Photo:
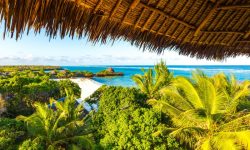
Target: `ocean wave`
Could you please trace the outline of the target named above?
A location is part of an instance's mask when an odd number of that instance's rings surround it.
[[[199,68],[168,68],[169,70],[173,70],[186,71],[190,71],[198,69]]]
[[[232,73],[230,72],[235,73],[250,73],[250,70],[242,69],[227,69],[211,68],[169,68],[169,70],[173,70],[184,71],[194,71],[198,69],[199,70],[201,70],[205,72],[227,72]]]
[[[135,67],[129,66],[127,67],[112,67],[115,69],[143,69],[141,68],[147,69],[152,68],[154,67],[150,67],[146,66],[148,67],[143,66],[139,67],[141,66],[135,66],[137,67],[133,66]]]

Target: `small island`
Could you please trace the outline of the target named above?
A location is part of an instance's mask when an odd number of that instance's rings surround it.
[[[125,74],[121,72],[114,72],[116,71],[112,68],[108,68],[108,69],[101,71],[95,74],[95,76],[100,77],[115,76],[122,76]]]

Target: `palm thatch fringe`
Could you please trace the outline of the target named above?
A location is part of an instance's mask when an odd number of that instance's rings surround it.
[[[8,32],[10,37],[18,39],[25,32],[29,33],[32,27],[36,33],[40,33],[41,29],[45,29],[47,37],[54,38],[58,36],[62,38],[68,36],[74,38],[76,37],[80,39],[86,37],[94,43],[101,41],[103,43],[120,39],[131,42],[131,44],[143,49],[156,52],[161,54],[167,48],[178,52],[183,55],[187,55],[193,57],[211,59],[223,59],[226,57],[234,57],[240,55],[250,56],[249,29],[249,18],[250,14],[249,7],[249,0],[222,1],[219,5],[203,0],[185,3],[181,1],[170,0],[169,2],[161,0],[153,2],[146,0],[114,0],[90,0],[86,1],[64,0],[0,0],[0,22],[4,23],[4,38]],[[234,10],[234,5],[238,7]],[[226,10],[221,8],[228,8]],[[186,14],[181,13],[186,12]]]

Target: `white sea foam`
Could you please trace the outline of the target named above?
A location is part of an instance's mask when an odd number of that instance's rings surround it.
[[[189,71],[196,70],[196,68],[173,68],[169,67],[168,69],[170,70],[174,70],[185,71]]]
[[[195,71],[197,69],[201,70],[205,72],[218,72],[233,73],[250,73],[250,70],[238,69],[224,69],[208,68],[171,68],[170,66],[169,70],[173,70],[184,71]]]

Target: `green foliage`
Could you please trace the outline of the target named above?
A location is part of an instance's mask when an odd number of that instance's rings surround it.
[[[97,77],[101,77],[112,76],[121,76],[125,75],[121,72],[114,72],[107,70],[103,70],[97,73],[96,74]]]
[[[51,74],[53,78],[67,78],[82,77],[86,77],[90,78],[94,76],[95,76],[95,74],[91,72],[87,71],[76,71],[62,70],[63,71],[53,70],[55,71],[51,71],[50,74]]]
[[[71,74],[71,72],[67,70],[61,70],[63,71],[59,71],[56,76],[56,77],[60,79],[61,78],[70,78],[71,76],[70,72]]]
[[[162,111],[171,117],[174,126],[170,129],[170,135],[180,140],[181,142],[189,144],[190,148],[207,149],[227,149],[229,144],[231,148],[238,149],[249,149],[250,141],[249,136],[250,138],[250,113],[244,112],[237,112],[236,109],[240,101],[246,98],[250,93],[249,87],[250,83],[247,81],[241,84],[237,83],[233,77],[229,79],[221,73],[210,78],[199,72],[193,74],[192,80],[182,77],[175,78],[172,85],[161,90],[163,97],[159,100],[152,99],[147,102],[152,105],[152,106]],[[218,144],[223,143],[225,144]]]
[[[25,127],[23,123],[14,119],[2,118],[0,118],[0,149],[10,150],[14,149],[18,149],[17,148],[21,141],[25,139],[26,135],[26,131]]]
[[[45,148],[44,144],[45,145],[40,138],[37,138],[33,140],[29,139],[24,141],[18,148],[18,150],[44,150]]]
[[[81,89],[79,88],[78,84],[75,83],[67,79],[68,80],[60,80],[59,83],[60,93],[60,97],[66,97],[66,95],[65,90],[69,91],[74,94],[74,95],[76,98],[80,98],[81,93]]]
[[[164,87],[169,86],[171,83],[173,78],[173,74],[169,72],[169,71],[166,66],[166,64],[162,61],[154,67],[154,71],[153,69],[148,69],[148,71],[145,71],[143,68],[142,70],[144,74],[142,75],[138,74],[133,76],[132,78],[137,85],[143,93],[145,93],[148,97],[148,99],[156,98],[159,97],[159,90]]]
[[[152,69],[144,71],[144,75],[135,75],[133,78],[140,89],[132,88],[102,86],[91,97],[86,100],[89,104],[98,104],[98,110],[92,110],[86,117],[86,111],[84,111],[82,105],[76,105],[75,98],[80,97],[80,89],[78,85],[68,80],[62,80],[58,82],[49,79],[58,77],[63,78],[88,76],[92,78],[93,73],[87,72],[56,71],[49,76],[42,70],[35,72],[28,70],[20,72],[14,71],[11,73],[0,76],[0,92],[4,98],[0,102],[1,107],[7,107],[9,116],[32,114],[29,117],[19,116],[18,120],[24,121],[24,123],[14,119],[0,118],[0,149],[38,150],[49,149],[132,149],[145,150],[150,149],[160,150],[167,149],[174,150],[195,149],[210,150],[214,149],[227,150],[250,149],[250,105],[249,101],[250,91],[250,81],[246,81],[239,83],[234,76],[228,77],[222,73],[217,74],[211,77],[206,76],[202,71],[198,71],[194,72],[192,78],[178,77],[174,77],[168,70],[165,63],[161,62]],[[46,104],[51,97],[56,98],[66,97],[65,102],[50,101],[50,105]],[[107,74],[111,72],[105,70],[98,75]],[[95,146],[91,143],[93,139]],[[55,106],[52,110],[51,106]]]
[[[100,71],[96,74],[110,74],[111,72],[107,70],[103,70],[101,71]]]
[[[75,106],[76,100],[75,102],[74,96],[68,96],[64,102],[58,102],[51,99],[51,105],[54,103],[56,110],[51,109],[47,104],[36,103],[35,105],[36,109],[35,113],[28,117],[23,116],[19,116],[17,119],[25,122],[29,133],[31,137],[29,140],[24,142],[21,147],[23,149],[30,146],[35,147],[39,144],[39,148],[45,147],[45,149],[68,149],[72,147],[79,149],[92,149],[92,144],[89,136],[89,132],[86,128],[86,126],[82,117],[83,109],[82,105]]]
[[[93,125],[97,130],[94,135],[97,143],[100,143],[100,146],[105,149],[140,149],[144,150],[149,149],[167,149],[165,148],[174,149],[179,148],[179,144],[173,139],[172,141],[168,140],[166,136],[154,137],[153,134],[155,132],[160,128],[162,128],[161,122],[162,120],[161,116],[161,112],[153,110],[146,105],[145,104],[147,97],[135,88],[111,87],[102,87],[105,88],[100,95],[98,112],[91,114]]]
[[[0,66],[0,71],[3,72],[12,72],[19,71],[30,70],[35,71],[46,70],[61,69],[61,67],[57,66],[30,66],[24,65],[22,66]]]
[[[93,77],[94,75],[94,73],[87,71],[82,71],[83,76],[86,77]]]
[[[76,84],[69,81],[61,81],[59,82],[51,80],[49,76],[45,75],[41,75],[40,73],[27,70],[26,71],[15,73],[7,77],[0,79],[0,93],[2,94],[3,98],[6,102],[7,111],[6,115],[10,117],[14,117],[18,115],[31,115],[34,111],[33,104],[37,101],[44,103],[49,101],[50,98],[58,99],[66,96],[65,89],[72,91],[75,96],[78,97],[80,96],[80,87]]]
[[[250,99],[248,99],[240,101],[238,107],[237,105],[237,110],[240,111],[246,111],[244,110],[249,111],[250,111]]]
[[[97,104],[99,102],[103,92],[107,89],[108,89],[107,85],[104,85],[102,86],[98,89],[89,97],[85,99],[85,103],[86,102],[91,105],[93,104]]]

